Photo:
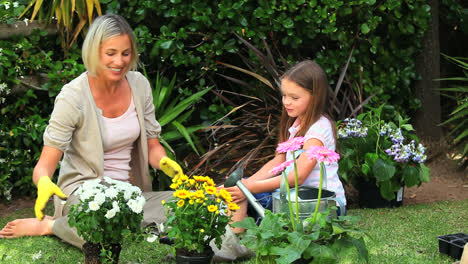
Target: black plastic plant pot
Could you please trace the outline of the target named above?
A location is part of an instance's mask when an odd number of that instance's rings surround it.
[[[379,187],[376,185],[375,181],[360,181],[356,187],[359,193],[359,207],[364,208],[388,208],[401,207],[403,204],[403,194],[404,188],[401,189],[401,191],[395,193],[396,198],[392,200],[387,200],[381,195]]]
[[[439,241],[439,252],[445,254],[446,254],[455,259],[460,259],[462,255],[465,244],[468,243],[468,234],[462,233],[457,233],[455,234],[445,235],[437,237]]]

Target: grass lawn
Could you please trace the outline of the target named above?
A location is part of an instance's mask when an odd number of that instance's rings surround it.
[[[349,215],[357,215],[361,217],[360,223],[362,228],[367,231],[370,236],[366,241],[370,255],[370,263],[376,263],[380,264],[391,263],[453,263],[455,260],[443,254],[439,254],[437,236],[461,232],[468,233],[468,200],[453,202],[442,202],[401,207],[390,209],[356,209],[348,211]],[[47,237],[31,237],[15,239],[0,239],[0,263],[83,263],[83,256],[80,250],[63,243],[56,237],[51,236]],[[173,251],[169,246],[143,241],[143,242],[124,245],[120,257],[120,263],[174,263],[165,257]],[[33,217],[33,209],[19,210],[0,219],[0,224],[2,228],[7,222],[17,218]],[[354,252],[350,252],[347,258],[340,261],[340,263],[359,263]],[[236,262],[246,264],[255,262],[254,258],[249,260]],[[50,204],[46,209],[48,214],[52,213]]]

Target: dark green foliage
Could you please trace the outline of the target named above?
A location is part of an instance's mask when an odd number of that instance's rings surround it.
[[[446,78],[441,80],[449,81],[449,83],[455,83],[449,88],[442,88],[441,90],[443,95],[450,98],[456,102],[456,105],[450,114],[448,119],[444,121],[441,125],[450,126],[450,131],[448,136],[454,138],[452,142],[451,147],[455,149],[454,158],[458,160],[460,164],[467,164],[466,158],[468,155],[468,122],[467,118],[468,114],[468,58],[456,58],[444,55],[446,59],[455,64],[463,70],[464,76],[462,77]]]
[[[365,96],[382,89],[373,101],[387,101],[405,111],[419,107],[419,103],[412,94],[411,81],[418,78],[414,66],[414,58],[421,49],[422,37],[430,18],[429,7],[424,0],[408,1],[397,0],[387,1],[364,0],[356,1],[247,1],[213,1],[133,1],[125,2],[108,0],[103,2],[106,6],[108,12],[117,12],[127,17],[134,25],[140,41],[143,60],[153,70],[177,72],[179,80],[187,80],[187,84],[182,90],[186,93],[202,89],[198,82],[215,80],[214,72],[218,71],[217,60],[237,65],[238,58],[234,53],[241,51],[242,43],[231,33],[236,33],[251,41],[255,47],[263,47],[262,41],[266,40],[282,53],[287,61],[296,61],[306,57],[314,59],[323,66],[331,80],[337,80],[341,68],[353,46],[357,49],[351,60],[348,78],[344,81],[356,89],[360,89]],[[210,112],[213,116],[221,117],[220,113]],[[226,89],[222,85],[218,89]],[[282,59],[278,56],[277,63]]]
[[[242,237],[241,243],[256,253],[256,262],[261,263],[290,263],[301,258],[306,259],[312,263],[339,263],[339,260],[348,254],[348,250],[352,248],[356,249],[361,259],[368,261],[368,253],[364,239],[364,232],[355,226],[359,217],[343,216],[337,219],[329,216],[330,208],[328,208],[326,212],[318,213],[317,223],[312,223],[312,217],[308,218],[304,221],[304,227],[294,231],[288,228],[290,222],[287,216],[281,212],[275,214],[268,210],[265,211],[265,216],[258,227],[252,217],[249,217],[240,222],[233,223],[233,226],[248,229]]]

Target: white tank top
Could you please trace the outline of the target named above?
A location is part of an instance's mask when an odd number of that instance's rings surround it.
[[[109,118],[102,116],[103,118],[105,130],[103,138],[104,160],[104,175],[116,180],[119,180],[128,182],[129,178],[131,154],[135,140],[140,136],[140,127],[137,116],[135,105],[132,97],[129,107],[125,113],[118,117],[113,118]]]

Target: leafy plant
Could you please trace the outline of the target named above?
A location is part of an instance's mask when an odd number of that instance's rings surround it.
[[[34,21],[39,12],[39,20],[45,19],[48,24],[55,19],[61,35],[61,42],[66,54],[71,47],[79,34],[85,26],[92,23],[95,12],[99,15],[102,15],[101,8],[99,0],[73,0],[51,1],[35,0],[31,0],[28,5],[20,16],[21,17],[24,15],[34,6],[31,17],[31,21]],[[76,18],[79,22],[76,23]]]
[[[17,17],[23,12],[29,0],[18,0],[14,1],[4,1],[0,2],[0,23],[3,23],[12,24],[17,21]]]
[[[101,245],[104,251],[109,248],[113,244],[121,244],[124,238],[131,239],[143,239],[142,232],[140,225],[143,218],[143,207],[146,201],[142,194],[141,190],[137,187],[125,182],[114,180],[108,177],[103,177],[104,180],[100,179],[86,181],[77,189],[78,203],[71,205],[68,217],[68,221],[71,227],[76,227],[78,234],[87,242]],[[105,253],[100,256],[108,255]]]
[[[273,213],[268,210],[258,227],[253,218],[249,217],[240,222],[234,223],[233,227],[240,227],[248,229],[240,242],[256,253],[257,262],[264,263],[275,263],[282,264],[293,263],[297,260],[306,260],[310,263],[329,263],[338,262],[340,256],[347,252],[348,248],[356,247],[360,257],[368,261],[368,254],[363,237],[364,233],[356,226],[356,218],[346,216],[336,219],[331,216],[330,211],[337,207],[329,207],[323,212],[319,212],[323,179],[325,168],[324,162],[336,163],[339,158],[338,154],[324,147],[312,147],[305,152],[310,161],[316,161],[320,169],[319,187],[315,210],[311,215],[303,220],[299,217],[298,186],[298,177],[296,161],[294,152],[302,147],[304,141],[304,137],[296,137],[278,145],[277,152],[292,152],[293,160],[286,161],[272,169],[272,173],[282,172],[280,190],[281,202],[289,206],[289,216],[282,212],[278,213]],[[288,177],[284,170],[290,166],[294,166],[295,178],[295,199],[291,198]]]
[[[193,94],[186,98],[182,98],[181,94],[175,96],[173,93],[176,87],[175,84],[176,78],[175,74],[169,83],[165,83],[163,78],[158,73],[155,82],[153,90],[153,99],[156,117],[161,126],[165,128],[162,135],[162,144],[174,154],[174,152],[169,143],[182,138],[190,145],[194,152],[200,155],[199,148],[198,150],[194,143],[198,140],[194,133],[195,132],[205,127],[204,125],[194,125],[187,128],[183,125],[193,113],[194,109],[194,104],[205,94],[211,89],[210,87]]]
[[[468,58],[458,58],[452,57],[442,54],[446,59],[460,67],[464,71],[465,77],[444,78],[439,80],[458,82],[461,83],[454,87],[441,89],[444,95],[455,100],[456,102],[456,108],[450,113],[450,117],[440,125],[451,125],[452,127],[447,137],[453,136],[454,138],[452,145],[456,151],[453,156],[462,163],[466,162],[465,158],[468,156],[468,121],[466,117],[468,116],[468,85],[462,85],[468,82]]]
[[[338,147],[341,158],[339,162],[339,175],[346,182],[350,182],[356,187],[363,181],[374,183],[379,187],[381,196],[390,201],[395,198],[395,193],[403,186],[410,187],[429,181],[429,168],[424,165],[426,158],[425,149],[418,141],[417,136],[410,133],[414,130],[408,119],[404,119],[397,114],[398,124],[382,120],[384,105],[359,115],[356,119],[347,119],[338,122]]]
[[[214,239],[216,245],[219,249],[221,245],[221,236],[225,233],[225,229],[231,218],[228,214],[228,209],[232,211],[239,209],[238,205],[233,203],[230,193],[223,189],[218,191],[213,180],[209,177],[205,176],[198,176],[188,177],[183,174],[174,178],[170,187],[174,190],[174,197],[169,200],[164,202],[164,206],[168,209],[166,226],[168,227],[168,236],[174,239],[174,246],[176,249],[183,250],[190,254],[204,253],[211,250],[209,242]]]

